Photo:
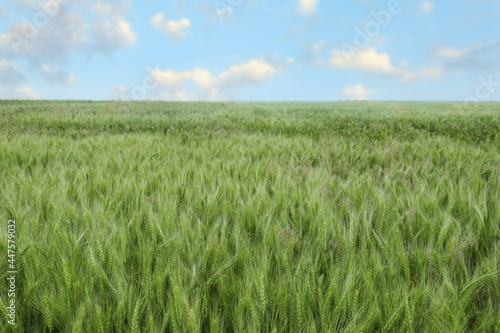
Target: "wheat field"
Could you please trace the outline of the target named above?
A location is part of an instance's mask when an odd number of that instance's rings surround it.
[[[17,324],[15,328],[2,319],[0,331],[5,332],[500,332],[500,105],[493,104],[413,103],[213,103],[0,101],[0,186],[1,252],[5,259],[0,263],[0,272],[7,281],[7,220],[16,219]],[[5,319],[7,314],[7,290],[2,288],[0,309]]]

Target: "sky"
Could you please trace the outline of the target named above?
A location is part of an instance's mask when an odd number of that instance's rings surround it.
[[[145,0],[141,1],[105,0],[3,0],[0,4],[0,99],[96,100],[234,101],[333,101],[356,100],[405,101],[446,101],[471,102],[500,101],[500,0],[276,0],[267,2],[260,0]]]

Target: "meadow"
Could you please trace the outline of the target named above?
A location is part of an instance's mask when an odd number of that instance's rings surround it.
[[[500,104],[419,103],[213,103],[0,101],[0,231],[1,273],[5,286],[0,291],[1,332],[500,332]],[[7,220],[16,219],[16,328],[7,323]]]

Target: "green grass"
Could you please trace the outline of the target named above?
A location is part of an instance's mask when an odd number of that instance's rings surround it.
[[[500,332],[500,104],[393,103],[173,103],[23,102],[0,102],[0,183],[1,255],[0,272],[7,272],[7,219],[17,219],[17,331],[6,323],[7,288],[0,290],[1,331],[38,332],[400,332]]]

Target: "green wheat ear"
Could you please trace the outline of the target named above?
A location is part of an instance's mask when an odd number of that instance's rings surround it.
[[[460,294],[460,298],[462,306],[466,309],[470,301],[475,295],[479,290],[479,288],[481,284],[487,281],[491,281],[491,278],[497,275],[493,273],[489,273],[479,277],[470,282],[465,286]]]
[[[412,309],[409,304],[408,295],[405,299],[405,316],[406,314],[405,322],[407,330],[408,333],[414,332],[414,316],[412,312]]]
[[[132,333],[136,333],[140,332],[139,326],[140,314],[141,304],[141,300],[138,300],[136,303],[131,320],[131,331]]]
[[[53,328],[53,323],[52,310],[49,304],[48,296],[44,296],[43,299],[44,313],[46,324],[49,330],[49,332],[52,332]]]
[[[388,321],[386,323],[382,330],[382,332],[390,332],[394,325],[401,315],[404,309],[404,301],[392,314]]]

